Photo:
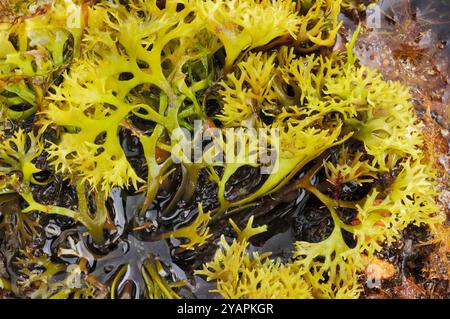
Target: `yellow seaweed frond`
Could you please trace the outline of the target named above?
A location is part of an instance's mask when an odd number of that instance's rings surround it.
[[[225,68],[230,68],[241,53],[254,48],[267,44],[274,39],[283,35],[290,35],[295,38],[298,30],[299,19],[294,10],[295,5],[292,1],[278,0],[245,1],[233,0],[214,0],[208,1],[198,0],[198,8],[200,15],[205,19],[208,30],[213,33],[221,40],[226,52],[226,59]]]
[[[354,182],[360,185],[363,183],[369,183],[374,181],[377,169],[371,166],[368,160],[362,160],[363,153],[359,151],[352,155],[345,146],[340,153],[337,163],[335,165],[332,161],[325,162],[324,166],[327,179],[334,185],[345,184],[343,183]]]
[[[183,238],[188,240],[188,242],[180,245],[180,247],[192,250],[196,247],[202,246],[206,243],[207,239],[213,235],[209,233],[208,224],[211,218],[211,212],[204,213],[201,203],[198,206],[198,214],[194,221],[190,225],[173,230],[163,234],[163,238],[168,238],[172,237],[177,238]]]
[[[206,276],[208,281],[216,281],[217,289],[212,291],[220,293],[222,297],[234,299],[252,299],[256,298],[261,299],[286,298],[311,298],[310,288],[302,278],[302,272],[292,264],[284,264],[279,260],[272,260],[268,258],[270,254],[249,253],[248,248],[249,244],[248,240],[253,236],[265,231],[268,229],[264,226],[255,228],[252,226],[253,220],[253,215],[249,220],[245,229],[240,230],[234,222],[230,220],[231,225],[236,230],[238,237],[229,245],[223,235],[220,241],[221,246],[217,251],[212,261],[205,264],[202,270],[195,271],[196,274]]]

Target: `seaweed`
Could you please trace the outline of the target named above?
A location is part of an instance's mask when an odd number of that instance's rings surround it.
[[[334,48],[342,23],[338,18],[342,10],[364,10],[365,1],[215,0],[112,0],[90,3],[60,0],[38,6],[33,13],[25,3],[8,2],[0,26],[0,224],[1,238],[14,249],[6,249],[8,271],[21,279],[15,284],[0,272],[0,288],[31,298],[182,298],[191,296],[191,282],[202,275],[216,286],[212,291],[226,298],[359,298],[364,291],[364,277],[373,278],[373,265],[386,266],[380,258],[383,250],[396,245],[410,225],[423,227],[438,238],[444,218],[436,201],[438,173],[435,150],[426,141],[431,133],[416,113],[410,90],[399,82],[385,79],[379,71],[363,65],[354,51],[361,29],[360,25],[343,50]],[[277,218],[276,206],[292,201],[299,193],[310,198],[296,213],[297,227],[309,222],[307,214],[317,215],[318,236],[299,234],[287,258],[273,257],[270,252],[255,252],[252,246],[273,230],[271,224],[259,223],[258,218]],[[56,182],[72,194],[70,203],[47,199],[38,191]],[[171,260],[153,251],[156,242],[169,244]],[[193,272],[173,275],[176,268],[195,259]],[[51,222],[62,226],[49,238],[43,238]],[[393,276],[376,273],[377,278],[387,279]],[[104,263],[113,270],[95,268]],[[230,222],[234,232],[225,224],[232,215]],[[140,247],[127,248],[127,242]],[[242,230],[237,224],[247,222]]]

